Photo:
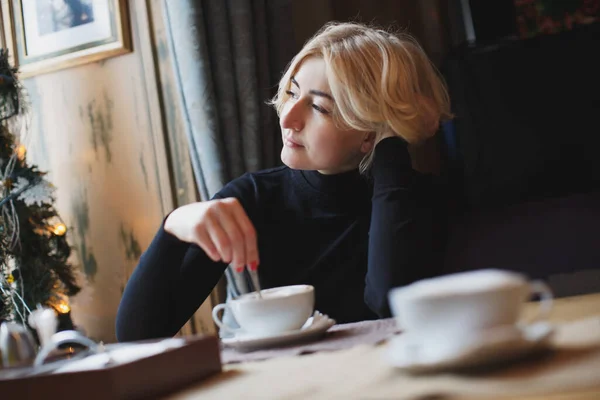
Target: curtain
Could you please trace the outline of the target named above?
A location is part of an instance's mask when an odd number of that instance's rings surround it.
[[[291,0],[165,0],[166,19],[175,69],[182,94],[190,151],[197,184],[202,199],[209,199],[226,183],[244,173],[278,165],[281,142],[275,111],[264,103],[273,95],[281,73],[296,51],[291,12]]]
[[[183,114],[196,183],[202,200],[208,200],[229,181],[247,172],[275,166],[280,163],[281,140],[276,112],[265,102],[275,94],[278,81],[286,65],[297,51],[292,24],[292,0],[164,0],[167,36],[183,106]],[[225,275],[227,280],[227,297],[254,290],[248,275],[240,276],[228,268]],[[225,299],[224,281],[221,281],[211,299],[213,304]],[[196,331],[195,317],[191,319],[192,334]]]

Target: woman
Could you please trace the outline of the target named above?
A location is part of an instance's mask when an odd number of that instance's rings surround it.
[[[212,200],[182,206],[169,214],[127,284],[117,315],[117,337],[121,341],[173,336],[207,298],[229,264],[239,274],[246,269],[257,270],[262,288],[308,283],[315,287],[315,308],[342,323],[388,316],[387,290],[438,273],[436,198],[429,179],[412,169],[407,145],[420,142],[434,135],[441,120],[450,117],[447,91],[437,72],[419,45],[409,35],[396,35],[359,24],[333,23],[327,25],[310,40],[291,62],[279,85],[278,93],[272,101],[279,115],[283,142],[281,158],[285,166],[242,176],[226,185]]]

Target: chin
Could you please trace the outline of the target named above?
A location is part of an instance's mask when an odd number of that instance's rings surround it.
[[[301,157],[295,154],[290,154],[290,152],[284,148],[281,153],[281,161],[287,166],[292,169],[303,170],[307,170],[314,169],[309,162]]]

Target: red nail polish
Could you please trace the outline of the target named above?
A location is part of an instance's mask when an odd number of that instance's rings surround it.
[[[256,261],[254,261],[248,264],[248,268],[252,271],[256,271],[258,267],[258,262]]]
[[[235,270],[238,274],[239,273],[243,272],[244,268],[245,267],[236,267]]]

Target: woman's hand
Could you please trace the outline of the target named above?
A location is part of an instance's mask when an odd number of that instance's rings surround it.
[[[241,272],[245,266],[252,270],[256,270],[259,262],[256,232],[254,227],[240,203],[235,197],[194,203],[180,207],[171,213],[167,218],[164,225],[166,231],[183,241],[198,245],[215,262],[220,261],[232,264],[237,271]]]

